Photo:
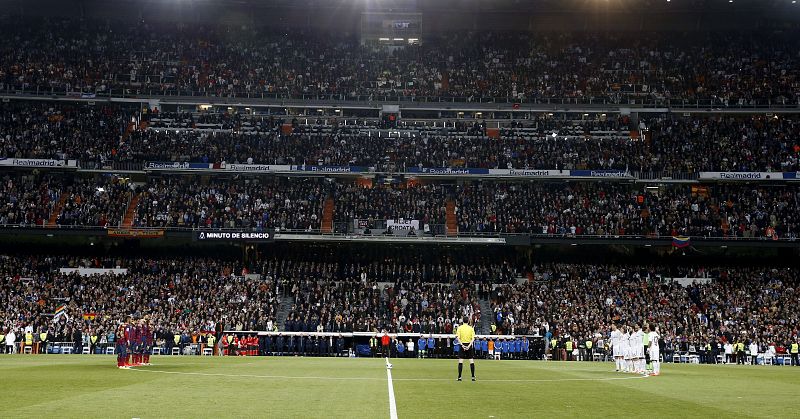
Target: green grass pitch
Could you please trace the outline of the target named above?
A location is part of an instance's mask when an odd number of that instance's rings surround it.
[[[152,366],[126,370],[116,369],[114,356],[56,355],[0,355],[0,407],[0,417],[25,417],[174,418],[179,417],[386,418],[390,416],[387,372],[384,359],[317,358],[153,356]],[[799,417],[800,367],[745,366],[663,365],[661,376],[644,378],[613,372],[613,363],[519,361],[477,361],[477,382],[456,382],[456,360],[393,359],[392,379],[398,418],[428,418],[615,417]]]

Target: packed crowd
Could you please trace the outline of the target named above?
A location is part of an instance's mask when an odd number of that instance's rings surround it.
[[[794,117],[739,116],[690,118],[670,116],[643,118],[639,126],[633,126],[627,117],[587,120],[544,117],[504,124],[497,137],[488,135],[484,122],[461,123],[451,132],[419,130],[412,126],[399,136],[375,136],[365,127],[340,125],[335,121],[285,119],[281,116],[218,114],[155,113],[142,118],[151,124],[146,130],[131,121],[131,111],[115,106],[100,107],[73,104],[13,102],[0,107],[0,157],[61,159],[77,159],[84,165],[107,165],[115,162],[136,163],[159,161],[377,167],[381,170],[404,170],[426,167],[444,167],[540,169],[615,169],[645,172],[694,173],[698,171],[800,171],[800,121]],[[291,132],[281,130],[284,123],[293,125]]]
[[[612,324],[659,326],[665,347],[676,351],[737,342],[753,342],[761,347],[774,346],[782,348],[799,337],[800,319],[793,303],[800,297],[800,278],[794,269],[784,267],[762,268],[692,268],[657,266],[541,264],[511,269],[510,265],[421,264],[387,260],[366,264],[271,259],[246,268],[238,262],[207,258],[174,259],[93,258],[50,256],[3,256],[0,272],[4,280],[0,293],[4,306],[0,320],[0,333],[24,336],[25,330],[49,334],[49,342],[68,341],[84,345],[90,336],[107,337],[127,317],[149,318],[158,340],[171,346],[173,336],[197,337],[222,330],[243,331],[335,332],[450,333],[463,316],[471,316],[481,324],[492,324],[492,333],[536,336],[562,343],[591,341],[601,350]],[[110,267],[127,267],[127,273],[84,275],[60,272],[61,267]],[[506,281],[504,275],[527,276],[526,282]],[[492,312],[480,314],[481,300],[488,300]],[[669,279],[674,277],[695,278],[683,285]],[[447,279],[452,282],[432,282]]]
[[[0,317],[4,335],[13,330],[20,339],[27,328],[38,337],[41,332],[47,333],[49,342],[74,342],[76,347],[88,346],[90,336],[98,336],[105,342],[129,316],[138,319],[148,316],[160,341],[171,343],[175,334],[197,335],[215,329],[217,323],[223,323],[228,330],[265,330],[266,324],[274,320],[281,297],[273,279],[248,279],[242,276],[240,264],[221,260],[197,258],[169,259],[110,259],[50,257],[19,257],[3,256],[0,265],[0,275],[3,279],[0,300],[4,302]],[[128,273],[116,275],[111,273],[82,276],[78,273],[60,273],[61,267],[125,267]]]
[[[125,143],[121,138],[128,124],[125,113],[117,106],[92,106],[64,103],[47,103],[13,102],[0,104],[0,157],[53,159],[103,163],[120,159],[119,154]]]
[[[396,219],[419,220],[421,226],[425,224],[444,224],[446,194],[444,189],[439,185],[399,185],[377,186],[368,188],[355,184],[337,184],[334,193],[337,219],[343,221],[351,219],[374,220]]]
[[[672,275],[701,278],[684,288],[676,282],[663,281],[666,276],[663,268],[644,266],[560,265],[536,266],[529,282],[517,285],[505,285],[495,289],[492,296],[494,314],[498,332],[544,335],[561,343],[569,340],[583,344],[586,340],[607,342],[609,324],[646,325],[659,326],[667,353],[703,350],[719,352],[726,344],[755,343],[761,352],[772,346],[785,349],[790,343],[796,343],[800,333],[800,316],[791,302],[800,297],[800,278],[793,268],[722,268],[689,272],[673,272]]]
[[[57,218],[56,223],[61,226],[90,226],[115,227],[121,224],[134,190],[127,182],[115,177],[104,177],[100,179],[88,179],[78,180],[72,185],[66,188],[67,195],[60,213]]]
[[[65,186],[57,179],[48,178],[38,179],[23,177],[17,177],[3,176],[0,180],[0,225],[23,225],[38,226],[45,225],[48,221],[54,206],[60,195],[60,191]]]
[[[286,321],[286,331],[325,332],[390,330],[399,333],[450,333],[456,321],[466,315],[472,316],[479,311],[479,299],[488,296],[490,283],[510,283],[518,276],[517,268],[508,263],[492,264],[474,262],[470,264],[442,263],[435,264],[417,263],[400,263],[396,260],[385,260],[380,262],[336,264],[315,264],[305,269],[306,279],[301,277],[291,285],[291,294],[294,300]],[[303,269],[294,269],[295,274]]]
[[[329,332],[370,331],[389,328],[396,331],[411,330],[418,332],[451,331],[453,322],[464,314],[472,314],[478,307],[478,289],[485,298],[491,281],[510,281],[517,271],[509,265],[474,264],[470,265],[410,264],[387,261],[385,265],[343,264],[271,259],[245,267],[240,263],[222,259],[200,258],[177,259],[46,256],[1,256],[0,275],[3,279],[0,298],[4,303],[0,316],[0,331],[5,335],[12,330],[20,338],[26,329],[48,334],[50,342],[74,342],[83,344],[91,336],[101,336],[106,343],[108,334],[115,332],[119,323],[130,317],[135,319],[148,318],[159,340],[171,346],[174,335],[201,336],[223,326],[225,330],[279,330],[277,314],[282,301],[288,298],[288,313],[280,331]],[[122,268],[124,273],[107,273],[82,276],[80,272],[61,272],[61,268]],[[445,284],[428,282],[446,279],[454,282]],[[483,284],[473,282],[482,278],[487,281]]]
[[[262,28],[241,28],[159,25],[144,22],[119,24],[96,21],[54,19],[43,21],[8,18],[4,23],[8,35],[1,42],[0,81],[5,89],[102,94],[127,91],[169,95],[258,96],[263,94],[289,98],[304,95],[330,95],[337,99],[368,99],[381,95],[416,97],[443,97],[471,101],[497,97],[517,101],[556,98],[619,102],[635,97],[652,101],[703,99],[717,106],[750,105],[758,103],[797,103],[797,38],[794,31],[747,34],[638,34],[633,42],[627,34],[545,34],[485,32],[430,34],[423,44],[392,51],[362,45],[356,36],[323,33],[284,33]]]
[[[0,192],[0,224],[43,226],[49,219],[60,196],[65,198],[54,223],[63,226],[112,227],[120,225],[128,209],[132,209],[131,226],[136,227],[169,228],[320,231],[324,204],[329,197],[334,203],[331,219],[339,233],[370,233],[372,228],[388,234],[388,219],[414,234],[444,234],[439,227],[445,224],[448,202],[453,201],[455,219],[459,234],[524,234],[572,237],[589,236],[610,236],[724,238],[775,240],[791,240],[800,236],[800,190],[791,185],[776,186],[739,184],[723,184],[694,187],[675,185],[648,189],[636,185],[608,182],[466,182],[456,185],[438,183],[420,184],[415,181],[372,185],[312,178],[206,178],[194,176],[165,176],[134,184],[116,177],[100,177],[91,179],[5,175]]]
[[[660,188],[655,192],[643,192],[622,184],[596,183],[571,183],[555,185],[539,183],[507,184],[477,182],[460,186],[455,193],[460,232],[501,232],[575,236],[588,235],[692,236],[697,237],[782,238],[798,238],[800,226],[794,216],[800,206],[800,191],[793,187],[778,188],[738,185],[717,185],[695,192],[686,186]]]
[[[740,118],[734,117],[718,117],[707,119],[674,119],[659,117],[648,121],[648,128],[653,135],[652,154],[648,155],[637,165],[630,166],[640,170],[653,170],[669,172],[722,171],[800,171],[800,121],[794,118],[771,117]]]
[[[800,122],[794,117],[769,118],[762,116],[738,117],[683,118],[668,117],[643,118],[640,125],[632,127],[627,117],[604,120],[566,120],[543,118],[512,123],[502,129],[498,138],[488,138],[484,123],[465,124],[450,135],[429,133],[392,137],[359,134],[357,129],[330,125],[325,132],[298,125],[292,135],[286,135],[277,130],[281,120],[263,117],[241,120],[232,128],[225,130],[203,130],[194,120],[204,120],[203,116],[189,118],[189,131],[151,130],[132,134],[130,155],[135,161],[154,160],[220,162],[218,161],[282,164],[345,165],[373,167],[391,161],[397,168],[446,167],[540,169],[625,169],[644,172],[691,173],[699,171],[793,171],[800,169]],[[230,126],[231,118],[217,118],[216,127]],[[635,129],[646,138],[631,139],[630,129]]]
[[[381,287],[378,283],[307,281],[294,285],[293,290],[295,301],[286,323],[286,331],[319,332],[353,331],[364,332],[383,330],[400,333],[451,333],[455,322],[463,315],[472,316],[479,308],[479,303],[470,291],[470,286],[459,284],[404,283]]]
[[[268,228],[302,230],[320,230],[322,207],[326,193],[324,185],[319,179],[309,178],[291,182],[278,178],[238,180],[222,179],[213,179],[204,184],[193,177],[169,177],[152,180],[142,188],[133,225],[139,227],[236,228],[263,230]]]

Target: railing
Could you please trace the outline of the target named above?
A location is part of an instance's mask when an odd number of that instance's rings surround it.
[[[368,235],[363,233],[361,228],[353,228],[353,221],[347,222],[334,222],[334,232],[326,234],[319,229],[280,229],[251,227],[217,228],[177,227],[172,226],[164,227],[140,227],[134,226],[130,229],[145,231],[190,232],[207,231],[224,232],[262,232],[274,230],[276,234],[309,234],[335,236],[343,236],[355,234]],[[642,234],[582,234],[556,233],[548,234],[525,232],[485,231],[466,231],[460,230],[459,237],[493,237],[528,236],[535,239],[544,238],[605,239],[627,239],[660,240],[672,239],[673,235],[656,233]],[[758,241],[783,241],[794,242],[799,239],[793,236],[776,238],[764,236],[754,237],[745,237],[734,234],[721,236],[717,235],[695,235],[680,233],[680,235],[696,240]],[[0,224],[0,229],[17,229],[21,228],[40,229],[49,231],[58,230],[78,231],[83,230],[115,229],[119,226],[56,225],[48,229],[45,224]],[[446,224],[428,224],[430,231],[427,235],[440,236],[445,236],[446,230]],[[380,235],[386,228],[386,220],[373,220],[369,225],[371,229],[381,231],[373,235]],[[409,231],[395,229],[392,235],[399,236]],[[418,236],[425,234],[423,226],[419,230],[415,230]]]
[[[0,89],[1,95],[68,97],[89,99],[118,98],[136,98],[141,99],[147,97],[172,98],[248,99],[282,101],[293,100],[302,101],[351,102],[355,103],[368,102],[399,102],[429,104],[446,104],[450,103],[473,104],[569,105],[614,106],[645,108],[703,109],[735,110],[740,109],[800,109],[800,99],[792,100],[765,98],[753,99],[746,103],[725,103],[717,99],[677,99],[657,98],[649,96],[642,97],[640,93],[620,94],[621,99],[608,96],[590,97],[567,97],[559,98],[551,97],[517,98],[509,96],[478,97],[409,95],[372,93],[355,95],[318,93],[304,94],[273,92],[234,91],[214,92],[167,88],[156,89],[148,88],[114,88],[101,91],[96,91],[90,88],[83,91],[68,91],[61,89],[39,87],[22,87],[3,85]]]
[[[141,227],[133,225],[130,229],[134,230],[149,231],[163,231],[184,232],[207,231],[236,232],[265,232],[274,229],[269,227],[265,228],[249,227],[221,228],[210,228],[178,227],[173,226],[163,227],[155,227],[147,226]],[[57,225],[52,228],[46,230],[87,230],[110,229],[118,229],[119,225],[100,226],[78,225]],[[319,229],[306,230],[304,229],[275,229],[275,232],[279,234],[321,234]],[[13,228],[40,228],[45,229],[46,225],[28,224],[0,224],[0,228],[10,229]]]
[[[619,235],[615,234],[589,235],[584,234],[580,235],[574,234],[564,233],[562,234],[529,234],[532,239],[550,238],[567,239],[615,239],[658,240],[673,240],[673,235],[645,234],[629,234]],[[713,236],[687,235],[681,234],[681,236],[690,238],[691,240],[698,241],[714,240],[715,241],[727,241],[776,242],[795,242],[799,239],[793,236],[781,238],[765,237],[744,237],[735,235],[717,236]],[[459,235],[463,235],[460,231]]]

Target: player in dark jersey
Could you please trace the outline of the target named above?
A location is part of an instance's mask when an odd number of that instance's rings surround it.
[[[138,323],[134,322],[132,326],[132,335],[131,339],[132,353],[132,366],[139,366],[141,363],[141,329]]]
[[[142,365],[150,365],[150,356],[152,349],[152,334],[149,323],[146,319],[142,321],[142,338],[141,336],[142,344]]]
[[[147,343],[146,325],[144,319],[141,319],[139,323],[139,364],[140,366],[145,364],[145,359]]]
[[[124,339],[126,348],[125,357],[125,366],[130,367],[133,363],[133,347],[134,327],[129,320],[124,327]]]
[[[128,343],[126,335],[126,324],[121,324],[117,331],[116,346],[115,351],[117,355],[117,362],[118,368],[128,368]]]

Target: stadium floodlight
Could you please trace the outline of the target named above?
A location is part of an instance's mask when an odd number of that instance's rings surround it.
[[[390,41],[390,39],[388,38],[379,38],[379,41]]]
[[[402,38],[393,38],[394,41],[403,41],[406,39]]]

